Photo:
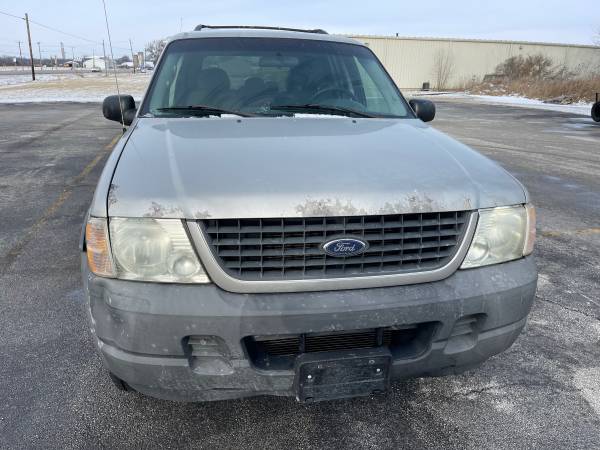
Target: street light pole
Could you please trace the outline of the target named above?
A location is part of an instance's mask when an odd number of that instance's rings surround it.
[[[108,64],[106,56],[105,45],[104,40],[102,40],[102,45],[104,58],[105,70],[105,75],[107,78],[108,74]]]
[[[39,41],[37,42],[39,55],[40,65],[40,71],[41,69],[43,64],[42,59],[40,43]]]
[[[132,46],[132,42],[131,39],[129,39],[131,55],[132,55],[133,72],[135,75],[135,58],[133,52]]]
[[[23,66],[23,62],[21,46],[21,41],[18,41],[19,51],[19,64],[22,68]],[[23,70],[23,69],[24,68],[20,69]]]

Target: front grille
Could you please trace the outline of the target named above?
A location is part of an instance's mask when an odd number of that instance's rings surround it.
[[[446,265],[456,252],[466,229],[469,213],[465,211],[453,212],[302,218],[246,219],[208,219],[199,221],[211,249],[221,267],[232,276],[245,280],[312,279],[425,271],[432,270]],[[337,237],[359,237],[370,245],[365,252],[357,256],[337,257],[328,255],[320,248],[323,243]]]

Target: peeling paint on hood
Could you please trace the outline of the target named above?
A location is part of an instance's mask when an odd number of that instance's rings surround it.
[[[126,217],[215,218],[287,217],[379,214],[465,210],[522,203],[526,201],[526,195],[521,185],[503,169],[482,155],[415,119],[356,119],[340,117],[326,120],[318,118],[223,118],[219,120],[142,118],[127,143],[115,171],[109,204],[109,215]]]

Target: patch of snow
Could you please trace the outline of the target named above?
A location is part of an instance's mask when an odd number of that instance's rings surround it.
[[[30,72],[26,74],[8,75],[4,75],[0,76],[0,86],[9,86],[22,84],[33,83]],[[68,77],[62,74],[36,74],[36,82],[57,80]]]
[[[321,119],[328,118],[344,118],[348,119],[349,117],[342,114],[337,115],[335,114],[314,114],[298,113],[294,113],[293,118],[299,118],[303,119],[310,118],[317,118]],[[291,117],[281,116],[281,117],[285,118],[289,118]]]
[[[437,94],[417,94],[417,96],[436,96],[448,98],[452,98],[489,104],[507,105],[511,106],[531,108],[571,113],[573,114],[589,116],[591,112],[592,103],[586,103],[582,102],[574,104],[568,105],[545,103],[543,101],[514,95],[495,96],[489,95],[479,95],[463,93],[455,93],[445,92]]]
[[[36,80],[32,81],[29,75],[0,75],[0,103],[61,102],[102,102],[106,96],[116,94],[116,89],[113,77],[106,77],[103,73],[91,74],[66,73],[68,74],[41,74],[36,76]],[[119,76],[120,93],[132,95],[137,102],[142,99],[150,78],[147,74],[124,74]]]

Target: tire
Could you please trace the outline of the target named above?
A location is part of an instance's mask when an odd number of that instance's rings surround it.
[[[118,390],[123,391],[130,392],[134,392],[134,389],[129,386],[126,382],[119,378],[111,372],[109,372],[109,376],[111,380]]]
[[[596,122],[600,122],[600,102],[596,102],[592,107],[591,112],[592,119]]]

